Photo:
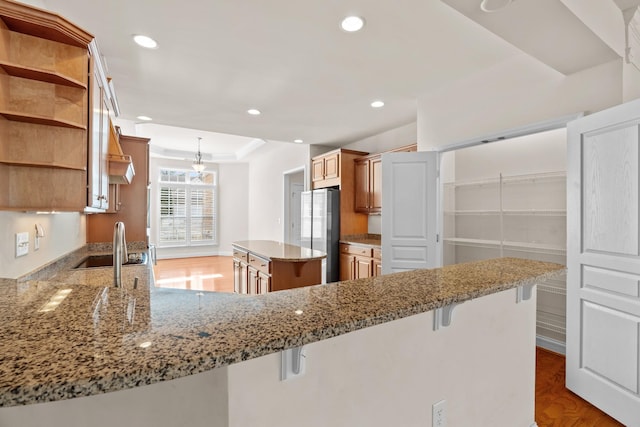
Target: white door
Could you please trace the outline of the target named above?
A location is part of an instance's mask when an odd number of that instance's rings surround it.
[[[291,183],[290,193],[289,218],[290,228],[289,243],[295,245],[300,245],[301,237],[301,194],[305,186],[301,183]]]
[[[566,384],[569,389],[628,426],[640,427],[640,253],[639,168],[640,100],[636,100],[568,123],[567,196],[567,334]]]
[[[441,267],[441,253],[438,240],[439,180],[439,154],[435,152],[410,152],[408,153],[386,153],[382,155],[382,224],[381,228],[382,242],[382,272],[385,274],[422,268]]]

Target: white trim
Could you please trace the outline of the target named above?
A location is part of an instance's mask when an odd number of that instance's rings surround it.
[[[560,341],[550,338],[539,335],[536,335],[536,346],[540,347],[542,348],[559,354],[566,355],[566,344]]]
[[[445,145],[433,148],[433,151],[437,151],[441,153],[479,145],[481,144],[504,140],[508,139],[562,128],[566,127],[567,123],[571,121],[584,116],[584,112],[579,112],[548,120],[533,123],[519,127],[505,130],[487,135]]]
[[[532,423],[530,427],[538,427],[537,423],[535,422]]]

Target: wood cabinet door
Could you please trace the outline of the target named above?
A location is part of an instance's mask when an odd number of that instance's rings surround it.
[[[354,270],[355,270],[354,266],[355,258],[353,255],[341,253],[340,256],[340,281],[351,280],[355,278]]]
[[[355,189],[355,212],[368,213],[369,209],[369,175],[370,177],[369,168],[369,160],[365,159],[356,159],[354,162],[354,169],[355,177],[354,181]]]
[[[312,182],[321,181],[324,179],[324,158],[317,158],[319,159],[312,160]]]
[[[373,262],[373,267],[372,271],[373,273],[373,277],[377,277],[382,275],[382,266],[381,261],[377,259],[373,259],[372,264]]]
[[[334,153],[324,157],[324,179],[328,179],[337,178],[340,176],[339,169],[340,171],[340,153]]]
[[[379,157],[370,159],[369,164],[369,213],[377,213],[381,212],[382,202],[382,161],[381,156]]]
[[[259,271],[255,268],[249,265],[247,268],[247,278],[248,276],[247,285],[247,294],[253,295],[258,293],[259,275]]]
[[[372,259],[363,257],[355,257],[355,270],[356,278],[367,278],[372,277]]]
[[[269,292],[270,292],[271,276],[260,271],[258,271],[258,280],[257,293],[260,294],[265,294]]]
[[[247,294],[247,266],[248,265],[237,259],[233,259],[234,275],[234,292],[241,294]]]

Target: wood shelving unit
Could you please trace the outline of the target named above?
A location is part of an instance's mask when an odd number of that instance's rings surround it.
[[[0,0],[0,210],[67,210],[82,211],[86,205],[88,124],[89,103],[88,86],[89,57],[88,46],[94,37],[57,15],[44,10],[7,0]]]

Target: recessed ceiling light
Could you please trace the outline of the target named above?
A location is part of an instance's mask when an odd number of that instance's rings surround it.
[[[133,38],[134,40],[139,46],[151,49],[154,49],[158,47],[158,46],[157,42],[153,39],[147,36],[141,35],[134,35]]]
[[[259,110],[255,109],[251,109],[247,110],[247,113],[251,115],[259,115],[262,113]]]
[[[341,27],[344,31],[349,32],[356,32],[362,29],[364,25],[364,19],[360,17],[356,16],[349,16],[344,18],[341,23]]]
[[[144,121],[151,121],[152,119],[152,118],[147,116],[141,115],[136,117],[138,118],[137,119]]]
[[[370,103],[371,107],[376,108],[380,108],[384,106],[385,104],[384,102],[380,100],[377,100]]]
[[[480,4],[481,10],[488,13],[495,12],[504,8],[508,6],[512,3],[512,0],[482,0]]]
[[[303,140],[301,139],[296,139],[295,138],[294,143],[300,144],[303,143]]]

